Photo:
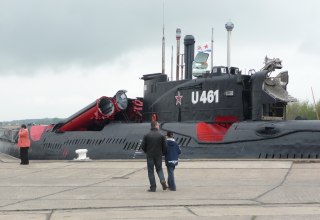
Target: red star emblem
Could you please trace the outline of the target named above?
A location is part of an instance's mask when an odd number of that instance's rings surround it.
[[[177,96],[175,96],[176,101],[176,105],[180,104],[181,105],[182,104],[181,100],[182,101],[183,96],[181,96],[179,90]]]

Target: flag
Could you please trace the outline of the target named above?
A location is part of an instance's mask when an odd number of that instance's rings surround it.
[[[197,51],[200,52],[208,53],[211,52],[211,48],[210,48],[208,43],[203,43],[205,44],[201,44],[197,46]]]

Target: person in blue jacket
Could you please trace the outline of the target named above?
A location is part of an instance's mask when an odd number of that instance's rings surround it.
[[[165,155],[165,160],[167,168],[168,176],[168,182],[167,180],[169,190],[174,191],[176,191],[176,186],[174,176],[175,165],[176,167],[178,164],[179,153],[180,155],[181,153],[181,151],[178,144],[175,141],[173,137],[173,133],[171,132],[167,132],[167,138],[166,143],[167,141],[167,147]]]

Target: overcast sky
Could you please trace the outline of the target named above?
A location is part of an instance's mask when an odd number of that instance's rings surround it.
[[[144,74],[161,72],[161,48],[163,13],[163,0],[12,0],[0,0],[0,121],[31,118],[56,117],[64,118],[69,116],[102,96],[113,96],[119,89],[126,89],[129,97],[143,96],[143,81],[138,78]],[[175,28],[181,28],[183,37],[188,34],[192,34],[197,42],[211,42],[211,28],[214,28],[214,65],[226,65],[226,49],[227,35],[224,25],[229,19],[235,26],[232,35],[231,64],[245,70],[262,68],[265,55],[281,58],[285,70],[289,71],[288,93],[302,101],[312,100],[311,89],[312,85],[317,100],[320,100],[320,74],[318,70],[320,54],[320,12],[320,1],[314,0],[301,1],[285,0],[172,0],[165,0],[164,18],[166,43],[166,73],[170,74],[171,46],[175,47]]]

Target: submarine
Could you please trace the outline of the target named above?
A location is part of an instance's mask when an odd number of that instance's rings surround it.
[[[68,160],[77,158],[76,149],[88,149],[87,156],[91,159],[128,159],[143,158],[144,154],[140,147],[143,137],[150,129],[150,122],[155,119],[160,125],[160,132],[164,134],[168,131],[173,132],[175,139],[182,151],[181,158],[190,159],[196,158],[251,159],[268,159],[307,158],[320,159],[320,121],[314,120],[286,120],[286,107],[288,103],[296,101],[287,91],[289,80],[288,71],[281,71],[275,76],[270,76],[273,72],[282,69],[282,61],[277,58],[270,59],[266,57],[263,67],[258,71],[251,70],[247,73],[242,73],[237,67],[215,66],[210,70],[206,70],[206,53],[199,52],[194,58],[194,48],[195,40],[192,35],[186,35],[184,39],[185,61],[185,75],[183,80],[169,81],[168,76],[162,73],[145,74],[141,78],[144,82],[144,92],[143,97],[131,98],[127,97],[126,90],[122,89],[116,92],[115,96],[102,96],[71,116],[56,124],[46,125],[28,125],[31,142],[29,153],[29,159],[59,159]],[[0,152],[19,158],[19,150],[16,146],[18,129],[0,128]]]

